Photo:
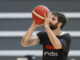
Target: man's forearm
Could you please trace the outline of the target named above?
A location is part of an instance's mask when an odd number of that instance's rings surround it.
[[[32,34],[35,30],[36,29],[32,26],[34,25],[32,25],[23,37],[21,43],[22,46],[27,47],[25,46],[31,44],[30,37],[31,39]]]
[[[50,40],[53,46],[57,49],[63,48],[62,47],[62,46],[59,40],[54,34],[49,27],[50,26],[45,26],[45,28],[49,37]]]
[[[24,37],[25,41],[30,39],[32,35],[32,34],[35,30],[36,29],[32,27],[34,26],[31,26],[24,36],[23,39]]]

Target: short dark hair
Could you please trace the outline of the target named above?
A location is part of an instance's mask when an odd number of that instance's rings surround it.
[[[58,22],[62,22],[62,23],[61,30],[65,24],[66,24],[68,20],[65,16],[65,15],[59,12],[52,12],[52,15],[56,14],[54,15],[58,16]]]

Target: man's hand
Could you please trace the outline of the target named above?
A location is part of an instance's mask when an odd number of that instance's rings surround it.
[[[34,30],[39,27],[43,25],[44,24],[39,25],[34,22],[36,21],[33,21],[32,26]]]
[[[49,10],[47,18],[45,14],[44,13],[45,17],[45,21],[44,24],[45,28],[47,25],[48,27],[52,19],[52,17],[50,12]]]

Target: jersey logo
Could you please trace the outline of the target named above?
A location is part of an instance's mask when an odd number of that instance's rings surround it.
[[[58,56],[58,52],[52,52],[54,51],[47,52],[49,51],[44,51],[44,55],[47,56],[45,55],[52,56]]]
[[[46,45],[46,49],[55,49],[55,47],[54,46]]]

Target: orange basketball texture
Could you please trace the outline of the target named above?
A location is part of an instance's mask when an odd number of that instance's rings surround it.
[[[34,8],[32,12],[32,18],[33,18],[33,20],[35,21],[36,24],[43,24],[45,20],[45,15],[46,15],[46,18],[48,14],[49,10],[46,6],[40,5]],[[46,14],[44,15],[44,14]]]

